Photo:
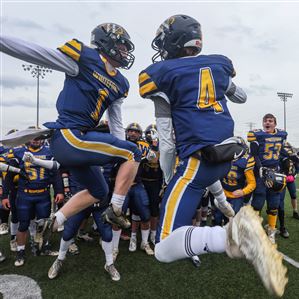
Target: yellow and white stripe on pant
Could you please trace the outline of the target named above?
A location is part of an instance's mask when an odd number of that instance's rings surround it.
[[[133,153],[129,150],[122,148],[116,147],[108,143],[82,140],[77,137],[72,133],[70,129],[61,129],[61,132],[65,140],[72,146],[80,150],[86,151],[93,152],[110,156],[114,156],[118,157],[123,158],[129,161],[133,161],[134,159]]]
[[[172,231],[177,212],[178,207],[186,189],[191,182],[192,182],[196,175],[200,165],[200,161],[194,157],[190,157],[186,168],[184,172],[183,176],[179,177],[171,192],[168,197],[167,203],[165,207],[165,212],[161,232],[161,238],[162,240],[168,236]]]

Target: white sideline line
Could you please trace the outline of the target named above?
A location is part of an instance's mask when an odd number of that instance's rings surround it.
[[[293,266],[299,269],[299,262],[298,262],[286,255],[281,252],[280,252],[282,255],[284,260]]]

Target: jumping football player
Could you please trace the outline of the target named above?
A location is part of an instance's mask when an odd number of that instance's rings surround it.
[[[63,224],[66,219],[87,207],[99,201],[103,203],[108,201],[107,196],[108,188],[101,172],[93,170],[92,165],[102,165],[112,162],[124,161],[119,170],[116,180],[114,192],[111,201],[112,205],[107,208],[103,216],[106,221],[115,223],[125,228],[131,225],[121,213],[121,209],[128,190],[136,174],[141,156],[140,152],[135,145],[124,140],[125,136],[122,124],[121,103],[128,93],[129,84],[126,78],[119,72],[118,68],[130,69],[134,61],[134,45],[131,41],[129,35],[123,27],[113,23],[104,23],[96,27],[91,34],[91,48],[76,39],[71,40],[55,50],[47,48],[15,38],[4,36],[0,37],[0,50],[9,55],[29,62],[48,67],[66,74],[64,86],[57,99],[58,120],[44,125],[48,128],[54,130],[51,140],[51,147],[55,160],[59,161],[63,166],[68,167],[76,178],[83,186],[84,190],[76,194],[56,213],[51,230],[56,230],[58,226]],[[108,110],[110,130],[112,134],[105,134],[94,131],[105,110]]]
[[[180,159],[180,164],[175,174],[169,183],[162,201],[160,221],[156,238],[155,255],[160,262],[171,262],[176,260],[210,252],[226,252],[231,258],[244,257],[253,264],[269,292],[282,296],[287,282],[286,269],[282,263],[282,257],[269,241],[260,223],[260,219],[250,206],[243,207],[235,217],[231,219],[227,227],[197,227],[191,226],[192,217],[196,210],[205,188],[226,175],[230,168],[230,161],[242,155],[243,149],[239,142],[233,143],[225,140],[233,136],[234,123],[227,108],[226,97],[233,102],[242,103],[246,102],[246,95],[231,79],[236,75],[231,61],[227,57],[220,55],[198,55],[202,47],[202,38],[201,27],[198,21],[186,15],[176,15],[167,19],[158,29],[153,41],[152,46],[157,53],[153,56],[153,64],[139,74],[140,95],[154,101],[157,126],[160,140],[160,150],[162,159],[163,143],[171,143],[172,137],[169,133],[169,126],[174,128],[176,143],[176,149]],[[157,62],[160,57],[161,61]]]

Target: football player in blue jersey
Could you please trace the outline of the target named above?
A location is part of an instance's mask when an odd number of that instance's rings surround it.
[[[2,156],[0,158],[4,163],[0,163],[0,181],[3,181],[0,185],[0,196],[2,208],[7,212],[7,224],[8,220],[9,213],[11,213],[10,222],[10,250],[14,252],[17,251],[16,235],[19,223],[17,215],[16,202],[17,188],[18,184],[19,174],[22,173],[21,169],[15,167],[9,164],[9,156]],[[11,172],[13,170],[17,174],[14,178],[12,186],[8,186],[5,182],[5,178],[8,172]]]
[[[103,209],[99,203],[92,205],[89,207],[72,216],[65,222],[62,237],[60,243],[59,253],[58,256],[53,263],[48,272],[49,279],[53,279],[57,277],[61,271],[68,251],[70,252],[70,246],[74,243],[74,238],[81,224],[88,216],[92,215],[102,239],[101,245],[105,254],[106,262],[104,268],[109,274],[112,280],[116,281],[120,280],[120,275],[115,267],[113,258],[112,233],[112,226],[108,223],[104,223],[101,217],[101,213]],[[35,165],[40,166],[42,165],[49,169],[57,168],[58,165],[56,161],[45,161],[35,157],[32,153],[26,152],[24,156],[24,160]],[[71,194],[75,194],[83,189],[80,183],[76,181],[71,172],[68,171],[68,180],[67,185]],[[77,254],[76,249],[72,254]],[[98,167],[97,165],[92,167]]]
[[[8,220],[10,211],[7,209],[0,203],[0,222],[1,220],[0,229],[0,235],[3,235],[8,234]],[[0,162],[7,162],[6,159],[9,148],[5,147],[1,145],[0,148]],[[3,199],[3,192],[2,183],[4,179],[5,173],[5,171],[0,171],[0,194]],[[12,129],[5,135],[8,135],[12,133],[17,131],[16,129]]]
[[[293,208],[293,216],[295,219],[299,219],[299,216],[297,210],[297,203],[295,178],[297,177],[296,163],[289,157],[295,155],[291,145],[287,141],[284,146],[285,152],[281,153],[280,162],[279,169],[280,167],[280,172],[286,175],[286,188],[280,194],[280,201],[278,211],[278,217],[280,228],[279,230],[282,237],[287,238],[289,237],[289,233],[285,225],[285,218],[284,201],[286,193],[287,188],[291,199],[291,203]],[[288,156],[285,155],[287,152]]]
[[[226,98],[237,103],[245,103],[246,95],[231,79],[236,75],[231,60],[221,55],[198,55],[202,47],[201,25],[194,18],[184,15],[176,15],[167,19],[158,29],[152,44],[157,53],[153,57],[153,64],[139,74],[140,95],[144,98],[150,98],[154,101],[157,127],[160,141],[160,159],[162,170],[166,169],[167,161],[173,161],[174,147],[171,134],[173,126],[176,142],[175,147],[180,159],[180,163],[175,174],[169,183],[162,200],[160,220],[156,238],[155,255],[160,262],[169,262],[209,252],[226,252],[231,258],[244,257],[253,264],[269,292],[281,296],[287,283],[286,270],[282,263],[282,257],[269,241],[254,210],[249,206],[242,208],[226,227],[197,227],[191,226],[193,216],[205,189],[226,175],[230,168],[230,161],[244,154],[244,147],[235,139],[225,140],[233,136],[234,123],[227,108]]]
[[[129,227],[130,224],[121,213],[121,208],[128,190],[136,174],[141,157],[141,153],[135,145],[126,141],[122,123],[121,106],[122,101],[128,95],[129,85],[127,80],[120,72],[118,68],[130,69],[134,61],[134,45],[131,41],[129,35],[123,27],[113,23],[102,23],[91,32],[91,48],[76,39],[71,40],[55,50],[47,48],[15,38],[4,36],[0,38],[1,51],[7,54],[26,61],[51,68],[66,73],[64,86],[57,100],[58,120],[53,123],[45,123],[46,127],[54,130],[51,140],[51,149],[56,160],[64,166],[69,168],[78,181],[84,186],[84,190],[78,193],[70,200],[56,213],[51,230],[53,231],[69,217],[98,201],[107,202],[108,187],[100,171],[95,171],[92,165],[101,165],[123,161],[117,176],[111,203],[103,215],[106,221],[115,223],[123,227]],[[106,109],[108,112],[111,134],[105,134],[94,130]]]
[[[15,148],[10,150],[9,155],[10,160],[13,162],[27,174],[27,178],[20,176],[18,183],[18,188],[16,201],[16,205],[19,224],[17,235],[17,254],[15,262],[15,267],[23,266],[25,262],[25,247],[27,236],[27,231],[30,225],[30,221],[36,217],[38,229],[44,226],[45,220],[50,217],[51,207],[50,185],[53,185],[54,191],[55,202],[59,202],[63,200],[62,187],[62,182],[56,170],[50,171],[42,167],[33,165],[31,163],[23,161],[24,153],[28,151],[33,155],[44,160],[52,160],[52,155],[50,149],[42,144],[42,140],[32,140],[25,146]],[[42,241],[38,232],[35,237],[36,243],[39,243],[39,249],[45,251],[45,245]],[[13,177],[8,174],[5,179],[7,185],[13,185]]]
[[[252,158],[248,153],[241,158],[233,161],[231,168],[229,172],[221,181],[225,194],[228,199],[228,201],[232,206],[235,212],[238,213],[241,208],[244,204],[244,197],[249,194],[252,193],[256,186],[256,182],[253,170],[255,162],[253,156]],[[219,209],[216,209],[214,216],[215,216],[215,225],[222,225],[222,220],[226,224],[228,220],[221,212]]]
[[[299,158],[298,154],[296,154],[293,148],[289,142],[286,142],[285,147],[284,145],[285,151],[288,155],[289,156],[283,155],[282,156],[281,167],[281,171],[287,176],[286,181],[287,179],[287,188],[289,192],[291,199],[291,203],[293,210],[293,218],[297,219],[298,220],[299,219],[298,208],[296,192],[296,184],[295,180],[299,169],[298,165],[299,166],[298,162]]]
[[[128,251],[133,252],[137,250],[137,234],[140,226],[142,239],[140,247],[148,255],[154,255],[154,253],[150,246],[148,239],[150,232],[150,206],[149,197],[142,182],[141,176],[143,169],[142,165],[156,157],[155,153],[150,148],[148,143],[142,139],[142,127],[137,123],[136,122],[129,124],[126,128],[126,136],[127,140],[136,144],[142,152],[142,159],[137,174],[125,200],[123,211],[125,213],[129,207],[132,217],[132,222],[130,242]],[[113,242],[116,246],[119,240],[115,239],[120,237],[120,233],[114,232],[114,238]],[[115,256],[118,252],[118,247],[114,247]]]
[[[251,204],[256,211],[261,211],[266,200],[267,204],[267,213],[268,223],[266,227],[267,233],[271,242],[275,244],[276,223],[278,210],[280,199],[280,192],[286,187],[286,179],[284,175],[278,173],[279,171],[280,156],[287,137],[287,132],[276,128],[277,123],[275,116],[269,113],[263,117],[263,129],[254,130],[248,132],[247,138],[250,143],[250,153],[254,156],[256,164],[255,165],[256,187],[255,191],[253,193]]]
[[[159,207],[161,199],[159,195],[162,187],[163,179],[163,175],[162,170],[160,166],[159,159],[159,141],[158,136],[157,129],[155,124],[150,124],[144,132],[146,140],[150,146],[151,149],[156,153],[156,157],[151,161],[147,161],[141,165],[142,169],[141,177],[145,188],[148,194],[150,202],[150,210],[151,214],[150,227],[151,231],[150,236],[150,240],[153,245],[155,244],[156,231],[159,213]]]

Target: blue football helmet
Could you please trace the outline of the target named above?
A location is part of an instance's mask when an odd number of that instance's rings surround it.
[[[152,48],[157,52],[152,58],[153,62],[156,62],[158,59],[163,60],[171,59],[180,57],[185,56],[182,49],[187,48],[191,48],[195,49],[194,54],[195,55],[199,54],[201,50],[202,46],[202,36],[201,27],[200,23],[193,18],[189,16],[183,15],[174,15],[163,22],[160,26],[157,31],[156,36],[152,42]]]
[[[114,23],[104,23],[99,25],[92,31],[91,36],[91,45],[115,61],[119,63],[121,68],[128,69],[134,64],[135,57],[132,53],[135,48],[133,43],[131,42],[130,37],[126,30],[121,26]],[[126,47],[126,51],[121,48],[121,44]]]

